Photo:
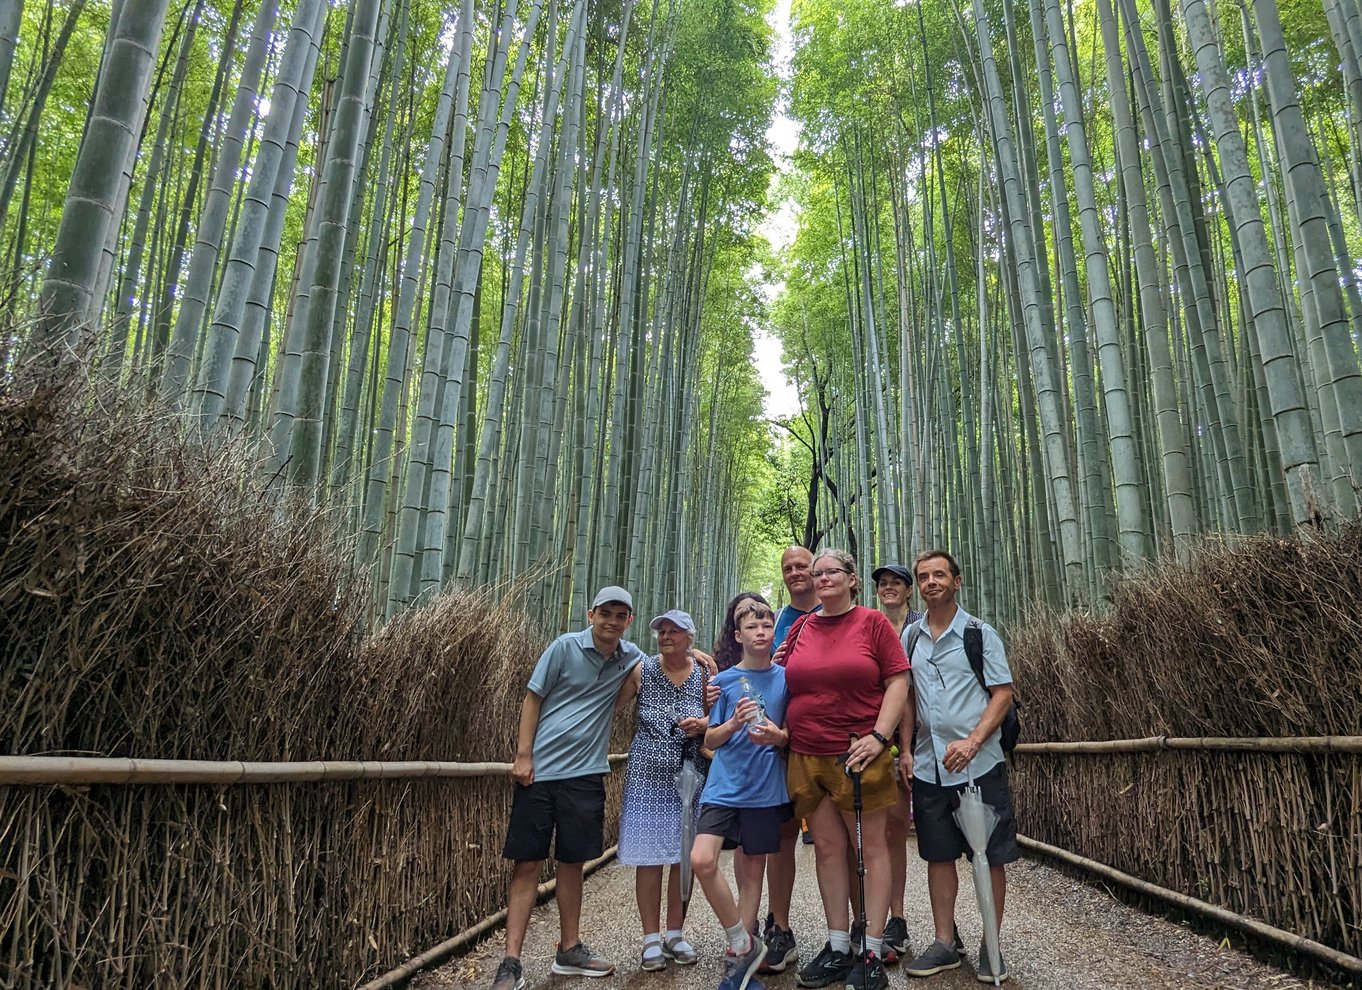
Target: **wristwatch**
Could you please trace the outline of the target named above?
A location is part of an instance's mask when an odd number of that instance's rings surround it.
[[[890,742],[888,738],[878,731],[872,729],[871,735],[876,738],[883,747],[888,748]]]

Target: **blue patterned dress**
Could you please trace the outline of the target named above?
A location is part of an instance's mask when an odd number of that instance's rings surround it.
[[[678,688],[662,669],[660,657],[649,657],[641,663],[636,728],[626,768],[617,857],[621,863],[638,866],[668,865],[679,862],[681,805],[674,778],[680,764],[683,738],[673,727],[680,718],[704,717],[702,666],[693,661],[691,674]]]

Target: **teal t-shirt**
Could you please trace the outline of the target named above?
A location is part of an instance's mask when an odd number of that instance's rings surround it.
[[[789,801],[786,785],[785,760],[775,746],[754,744],[743,726],[723,745],[717,748],[701,799],[702,803],[731,807],[757,808],[779,806]],[[733,667],[720,673],[713,681],[722,690],[710,713],[710,726],[719,725],[731,718],[748,687],[743,684],[744,678],[765,710],[766,718],[779,726],[784,724],[787,699],[784,667],[773,665],[766,670],[759,671]]]
[[[608,750],[614,705],[621,683],[645,656],[640,648],[623,639],[609,658],[597,651],[590,627],[583,631],[559,636],[540,656],[527,688],[543,699],[532,754],[535,781],[548,781],[609,773]]]
[[[772,648],[773,653],[779,649],[796,621],[806,615],[821,611],[822,607],[821,602],[808,612],[802,611],[787,603],[777,612]]]

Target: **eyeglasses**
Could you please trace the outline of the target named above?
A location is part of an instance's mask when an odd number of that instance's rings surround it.
[[[815,579],[832,576],[836,574],[843,573],[847,574],[852,573],[848,570],[843,568],[829,568],[825,569],[815,570],[811,572],[811,576]]]

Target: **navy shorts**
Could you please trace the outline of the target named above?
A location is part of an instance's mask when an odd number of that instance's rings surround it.
[[[520,861],[540,861],[548,859],[552,840],[556,830],[555,860],[566,863],[582,863],[599,857],[603,850],[603,830],[605,791],[603,774],[543,782],[535,781],[527,787],[516,784],[503,854],[504,858]]]
[[[757,808],[736,808],[702,803],[697,828],[697,834],[717,835],[724,838],[723,849],[734,849],[740,846],[747,855],[775,854],[780,848],[782,825],[793,817],[792,806],[788,802],[781,805]]]
[[[913,818],[916,830],[919,855],[927,862],[955,862],[962,854],[972,859],[973,854],[965,837],[954,820],[952,812],[959,807],[959,796],[966,784],[944,786],[925,781],[915,776],[912,785]],[[990,866],[1001,866],[1019,860],[1021,853],[1016,836],[1015,812],[1005,762],[999,762],[996,766],[975,780],[982,793],[983,800],[998,813],[999,819],[989,839],[987,853]]]

